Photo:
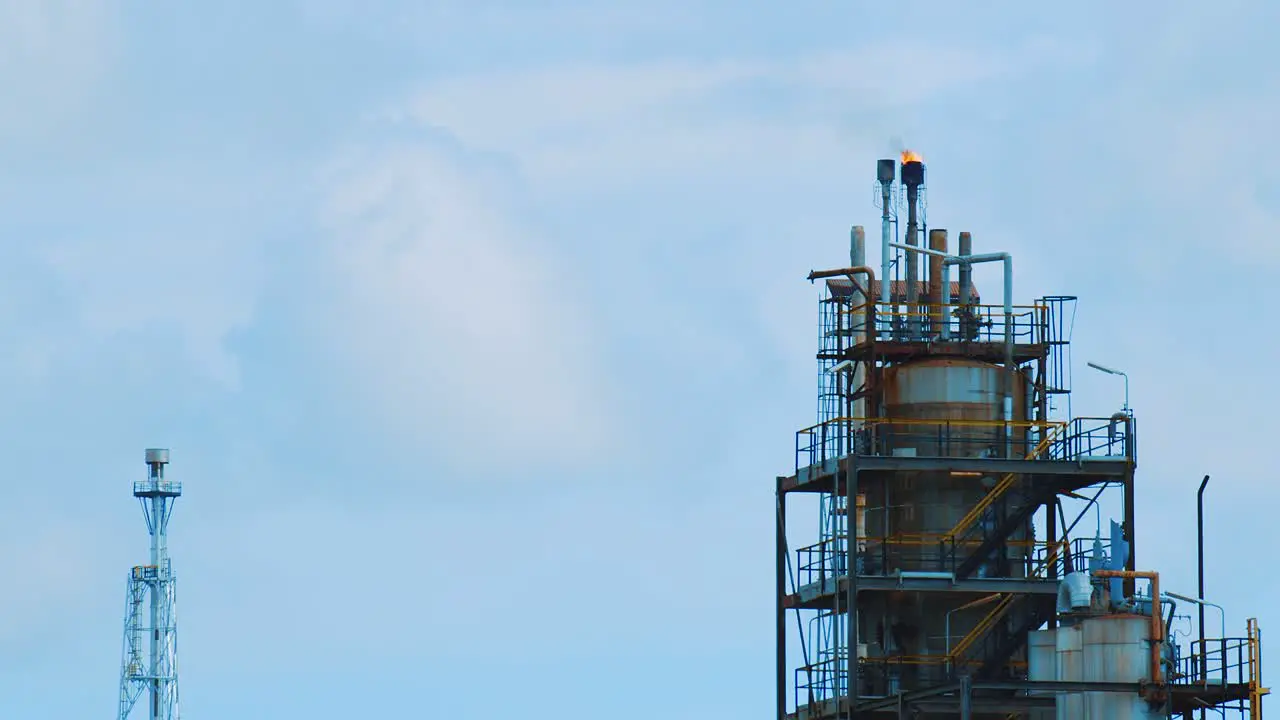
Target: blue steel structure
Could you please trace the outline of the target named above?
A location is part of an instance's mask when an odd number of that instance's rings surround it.
[[[178,703],[175,582],[167,549],[167,527],[175,501],[182,493],[182,483],[165,478],[165,467],[169,461],[169,451],[165,449],[147,449],[144,454],[149,476],[133,483],[133,495],[140,501],[151,539],[149,564],[132,567],[128,585],[118,711],[118,720],[128,719],[143,692],[148,693],[148,719],[153,720],[174,720],[179,717]]]

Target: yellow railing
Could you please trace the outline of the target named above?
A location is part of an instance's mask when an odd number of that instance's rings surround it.
[[[1015,421],[991,420],[876,417],[838,417],[798,430],[799,434],[814,434],[826,426],[855,425],[873,426],[877,425],[928,426],[983,428],[996,429],[1006,427],[1018,429],[1060,429],[1068,424],[1064,421]]]
[[[939,303],[913,303],[897,302],[883,303],[875,301],[839,307],[837,315],[853,316],[843,331],[859,335],[873,330],[876,336],[891,334],[909,324],[928,337],[936,334],[944,327],[956,333],[957,340],[962,323],[958,311],[962,305],[956,302],[946,305]],[[972,304],[965,306],[973,324],[969,326],[985,341],[1003,341],[1006,331],[1017,343],[1042,342],[1047,339],[1048,331],[1049,309],[1047,305],[1020,305],[1011,307],[1007,316],[1003,305]],[[874,316],[874,323],[868,322],[868,316]]]
[[[1017,473],[1009,473],[1004,476],[999,483],[990,490],[946,535],[951,540],[968,529],[1002,494],[1012,487],[1017,477]],[[1026,459],[1030,460],[1045,452],[1058,436],[1065,423],[1059,423],[1050,429],[1031,452],[1027,455]]]
[[[1049,541],[1045,543],[1047,550],[1046,556],[1044,562],[1032,570],[1031,576],[1034,578],[1041,578],[1047,576],[1048,571],[1056,561],[1061,550],[1069,544],[1069,540],[1065,539],[1056,541]]]
[[[876,316],[929,317],[928,310],[940,310],[947,308],[954,310],[962,306],[956,301],[948,305],[937,303],[918,303],[913,306],[924,309],[918,312],[895,309],[908,307],[906,302],[886,303],[877,301],[860,303],[841,310],[841,314],[864,315],[869,308],[875,308]],[[1013,317],[1027,317],[1048,312],[1048,305],[1033,304],[1031,305],[1015,305],[1011,307]],[[982,311],[993,316],[1004,316],[1004,306],[997,304],[968,304],[968,308],[975,311]],[[880,308],[896,308],[892,310],[880,310]]]
[[[1251,720],[1262,720],[1262,697],[1270,693],[1268,689],[1261,686],[1261,637],[1257,619],[1251,618],[1247,620],[1248,654],[1250,667],[1249,676],[1250,714]]]
[[[871,662],[880,662],[891,665],[943,665],[949,662],[962,665],[976,665],[982,661],[975,659],[971,660],[954,658],[950,655],[897,655],[885,657],[870,658],[865,660]],[[1027,661],[1011,661],[1005,664],[1014,669],[1027,667]]]
[[[913,546],[935,546],[950,540],[950,535],[943,533],[900,533],[885,537],[873,536],[860,536],[855,539],[860,543]],[[1042,546],[1051,547],[1053,543],[1034,540],[1009,540],[1005,544],[1011,547],[1037,547]],[[956,545],[967,546],[975,546],[981,544],[981,539],[956,541]]]
[[[1004,594],[1000,602],[965,636],[952,648],[948,656],[949,660],[954,661],[954,659],[963,655],[974,643],[980,637],[988,632],[1010,608],[1015,598],[1014,594]]]

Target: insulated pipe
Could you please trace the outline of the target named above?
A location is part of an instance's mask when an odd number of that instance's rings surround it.
[[[1159,573],[1147,571],[1129,571],[1102,569],[1092,572],[1093,576],[1103,578],[1146,579],[1151,582],[1152,607],[1151,612],[1151,646],[1150,650],[1151,674],[1150,680],[1152,684],[1159,685],[1163,684],[1161,653],[1162,646],[1165,639],[1160,600]]]
[[[873,291],[869,282],[865,294],[860,288],[854,287],[851,303],[853,310],[851,314],[852,335],[851,342],[856,346],[865,340],[868,334],[866,305],[870,300],[869,294]],[[850,253],[851,267],[864,267],[866,263],[865,255],[866,249],[865,230],[863,226],[853,226],[851,230],[851,242]],[[851,395],[859,386],[858,368],[856,364],[848,374],[847,391]],[[865,417],[865,398],[861,397],[853,402],[852,417]]]
[[[1004,285],[1003,292],[1005,364],[1007,372],[1007,386],[1004,398],[1004,416],[1006,424],[1006,457],[1012,457],[1011,429],[1007,424],[1013,421],[1013,375],[1015,370],[1013,359],[1014,324],[1012,303],[1013,285],[1013,277],[1012,256],[1006,252],[965,256],[962,260],[958,258],[950,261],[958,264],[962,262],[966,265],[984,262],[1001,261],[1003,265]]]
[[[1220,614],[1220,634],[1219,639],[1226,637],[1225,626],[1225,611],[1220,605],[1200,599],[1191,598],[1186,596],[1171,592],[1166,592],[1165,597],[1174,598],[1188,602],[1199,606],[1200,614],[1203,615],[1205,606],[1216,608]],[[1203,628],[1201,631],[1201,651],[1200,655],[1201,663],[1199,670],[1201,674],[1201,682],[1207,682],[1207,673],[1205,663],[1205,652],[1204,647]],[[1225,680],[1225,669],[1224,671],[1224,682]]]
[[[845,276],[850,278],[854,285],[855,289],[865,292],[867,288],[862,288],[853,277],[855,275],[866,275],[870,283],[875,283],[875,273],[873,269],[865,265],[853,267],[820,271],[811,271],[807,278],[811,282],[817,279]]]
[[[930,325],[930,333],[942,335],[944,323],[948,323],[948,317],[945,312],[943,297],[945,291],[949,296],[949,287],[944,289],[943,272],[945,253],[947,249],[947,229],[932,229],[928,234],[930,249],[944,254],[940,256],[932,254],[929,257],[929,282],[928,297]]]
[[[891,242],[891,246],[908,250],[908,259],[916,253],[942,257],[944,266],[951,265],[971,266],[973,264],[999,261],[1003,263],[1004,286],[1003,301],[1004,326],[1005,366],[1009,374],[1004,400],[1004,419],[1007,425],[1013,421],[1013,413],[1012,376],[1014,371],[1013,356],[1013,307],[1012,303],[1013,285],[1012,255],[1006,252],[969,255],[963,257],[951,256],[936,250]],[[1012,444],[1006,442],[1006,455],[1012,457]],[[1010,432],[1007,426],[1006,433]]]
[[[940,301],[940,313],[942,320],[942,324],[940,328],[940,339],[944,341],[950,340],[951,314],[950,308],[952,300],[950,289],[950,265],[943,261],[941,269],[941,283],[942,287]],[[964,336],[962,332],[961,336],[962,340]]]

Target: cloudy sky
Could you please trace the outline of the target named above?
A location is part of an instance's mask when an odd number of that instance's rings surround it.
[[[791,471],[794,430],[813,422],[815,289],[802,279],[810,269],[845,263],[850,224],[875,226],[874,161],[908,143],[929,160],[931,225],[973,231],[976,248],[1015,254],[1019,302],[1044,294],[1080,295],[1075,338],[1076,414],[1108,415],[1123,402],[1118,379],[1085,370],[1085,359],[1127,369],[1141,429],[1139,564],[1164,571],[1169,589],[1194,592],[1194,489],[1210,472],[1209,587],[1236,633],[1251,614],[1280,629],[1266,532],[1279,496],[1271,432],[1279,401],[1273,284],[1280,268],[1276,8],[1229,0],[1199,9],[1084,2],[1037,12],[1013,2],[954,9],[943,3],[721,2],[378,2],[347,0],[181,3],[0,0],[0,427],[7,439],[9,479],[0,488],[0,715],[27,718],[91,717],[115,712],[126,571],[146,555],[145,524],[128,491],[149,445],[173,448],[172,475],[187,484],[170,528],[180,599],[183,714],[189,718],[501,717],[764,718],[772,711],[773,476]],[[976,281],[994,288],[999,271],[983,268]]]

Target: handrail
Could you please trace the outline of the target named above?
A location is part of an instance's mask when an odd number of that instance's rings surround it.
[[[1047,570],[1056,562],[1060,550],[1067,547],[1071,542],[1067,537],[1060,540],[1048,542],[1045,545],[1049,550],[1042,564],[1036,567],[1032,571],[1032,577],[1039,578],[1042,572],[1047,574]]]
[[[1017,473],[1008,473],[946,534],[947,539],[954,541],[955,537],[966,530],[1005,492],[1014,484]],[[1056,439],[1061,425],[1051,429],[1025,459],[1033,459],[1044,452]]]
[[[1250,668],[1249,675],[1250,713],[1251,720],[1262,720],[1262,697],[1271,691],[1261,686],[1261,636],[1256,617],[1247,620],[1247,630]]]
[[[987,633],[1012,605],[1015,595],[1008,592],[997,605],[965,636],[955,646],[948,655],[950,662],[962,655],[975,643],[978,638]]]
[[[1020,421],[932,418],[861,417],[843,416],[830,419],[820,423],[800,429],[796,434],[810,434],[826,426],[848,424],[881,425],[885,424],[900,425],[939,426],[994,428],[1010,427],[1024,429],[1063,429],[1069,424],[1065,421]]]

